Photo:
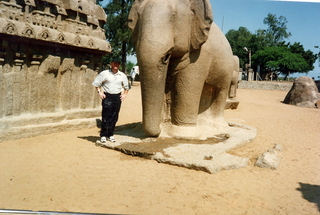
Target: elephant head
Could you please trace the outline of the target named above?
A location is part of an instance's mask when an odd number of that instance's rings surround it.
[[[163,105],[164,95],[166,83],[168,67],[174,68],[175,71],[178,67],[184,67],[188,65],[190,61],[189,55],[192,52],[199,49],[207,40],[211,24],[213,22],[211,6],[209,0],[169,0],[165,1],[153,0],[136,0],[133,5],[129,15],[128,25],[132,30],[132,38],[136,48],[138,62],[140,71],[142,98],[144,131],[147,136],[158,136],[160,133],[161,113]]]

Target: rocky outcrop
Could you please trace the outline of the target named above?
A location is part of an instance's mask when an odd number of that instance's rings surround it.
[[[314,108],[316,107],[316,103],[320,100],[320,95],[317,86],[312,78],[308,77],[298,77],[294,82],[292,87],[286,96],[283,102],[286,104],[297,105],[295,106],[306,107]]]

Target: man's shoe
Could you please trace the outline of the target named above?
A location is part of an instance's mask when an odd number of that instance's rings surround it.
[[[110,136],[109,139],[110,142],[116,142],[115,138],[113,137],[115,136]]]
[[[101,137],[101,141],[100,139],[101,143],[105,143],[107,141],[106,137],[102,136],[104,137]]]

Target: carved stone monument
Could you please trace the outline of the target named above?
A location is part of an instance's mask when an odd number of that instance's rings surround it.
[[[106,54],[111,52],[111,48],[105,37],[105,33],[103,29],[107,17],[103,9],[92,0],[0,0],[0,142],[6,140],[32,136],[62,130],[79,128],[96,124],[94,118],[100,115],[99,102],[96,98],[94,90],[90,84],[102,66],[102,57]]]
[[[223,114],[226,108],[227,100],[235,97],[239,73],[239,59],[233,56],[232,50],[225,36],[213,21],[210,0],[182,0],[178,1],[170,0],[166,1],[152,0],[135,0],[129,15],[129,26],[133,32],[133,40],[135,44],[139,66],[139,71],[142,95],[143,117],[142,125],[124,131],[126,138],[117,137],[118,142],[96,143],[102,146],[119,150],[131,155],[140,155],[157,161],[205,171],[212,173],[227,169],[243,167],[247,165],[249,159],[235,156],[227,153],[229,150],[249,142],[256,136],[256,129],[242,125],[225,121]]]
[[[133,32],[133,39],[136,49],[141,81],[143,112],[143,126],[146,135],[151,137],[167,135],[172,137],[201,139],[209,137],[218,130],[229,127],[223,118],[223,114],[229,93],[231,97],[235,96],[234,89],[230,91],[230,85],[235,86],[237,81],[232,81],[234,73],[238,73],[239,66],[238,60],[234,57],[229,43],[223,33],[213,21],[211,5],[209,0],[195,0],[169,1],[143,0],[134,2],[129,15],[129,26]]]

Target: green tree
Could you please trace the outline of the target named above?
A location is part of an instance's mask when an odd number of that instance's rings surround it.
[[[112,58],[117,58],[121,59],[122,63],[121,64],[123,73],[126,71],[126,67],[127,55],[132,55],[134,52],[133,46],[131,42],[131,30],[128,28],[127,23],[128,15],[134,0],[111,0],[104,8],[108,17],[107,22],[105,28],[106,33],[106,37],[110,44],[112,48],[112,53],[104,57],[104,63],[109,63]]]
[[[248,53],[243,49],[246,47],[253,53],[264,48],[266,44],[264,36],[257,34],[252,34],[247,28],[243,27],[239,27],[239,29],[237,30],[232,29],[228,31],[225,35],[229,42],[231,46],[233,53],[233,54],[238,56],[240,61],[240,67],[244,68],[246,63],[248,63]],[[253,64],[252,67],[254,68]]]
[[[269,26],[266,30],[259,29],[257,32],[257,35],[263,37],[264,37],[265,43],[268,46],[277,46],[278,43],[283,42],[283,41],[291,36],[291,32],[287,32],[287,25],[286,27],[287,22],[286,18],[284,16],[280,16],[279,18],[275,15],[270,13],[264,18],[263,23]]]
[[[314,68],[314,64],[317,58],[317,54],[313,54],[313,52],[309,50],[305,51],[303,45],[298,42],[295,42],[295,43],[291,45],[292,44],[288,43],[287,46],[290,50],[292,53],[296,53],[301,55],[305,60],[307,62],[308,66],[306,69],[307,72],[313,70]]]
[[[244,68],[245,63],[248,62],[248,53],[242,49],[246,47],[253,53],[251,65],[254,70],[259,65],[261,69],[261,75],[263,79],[267,79],[271,77],[276,78],[278,74],[282,73],[286,77],[292,73],[306,73],[314,69],[313,65],[316,60],[317,55],[313,54],[310,50],[305,51],[303,47],[300,43],[295,43],[291,45],[290,43],[285,43],[285,39],[291,36],[291,33],[287,31],[287,22],[286,18],[282,16],[278,17],[275,15],[269,13],[262,23],[269,25],[266,30],[261,29],[257,30],[255,34],[250,33],[247,28],[241,27],[237,30],[229,30],[226,35],[227,38],[232,48],[234,54],[240,58],[240,67]]]
[[[282,46],[274,47],[266,47],[262,50],[257,51],[252,57],[252,60],[257,64],[261,66],[262,71],[262,75],[264,79],[268,79],[273,74],[277,74],[281,73],[281,74],[285,75],[285,81],[287,76],[291,74],[296,72],[303,73],[310,71],[310,67],[307,61],[301,53],[295,53],[291,51],[289,47]]]
[[[225,35],[229,42],[233,52],[233,54],[238,56],[240,61],[240,67],[244,67],[245,63],[249,62],[248,61],[248,54],[243,50],[245,46],[246,47],[250,47],[251,45],[251,40],[253,35],[251,33],[247,28],[243,27],[239,27],[239,29],[237,30],[232,29],[227,32],[226,35]]]

